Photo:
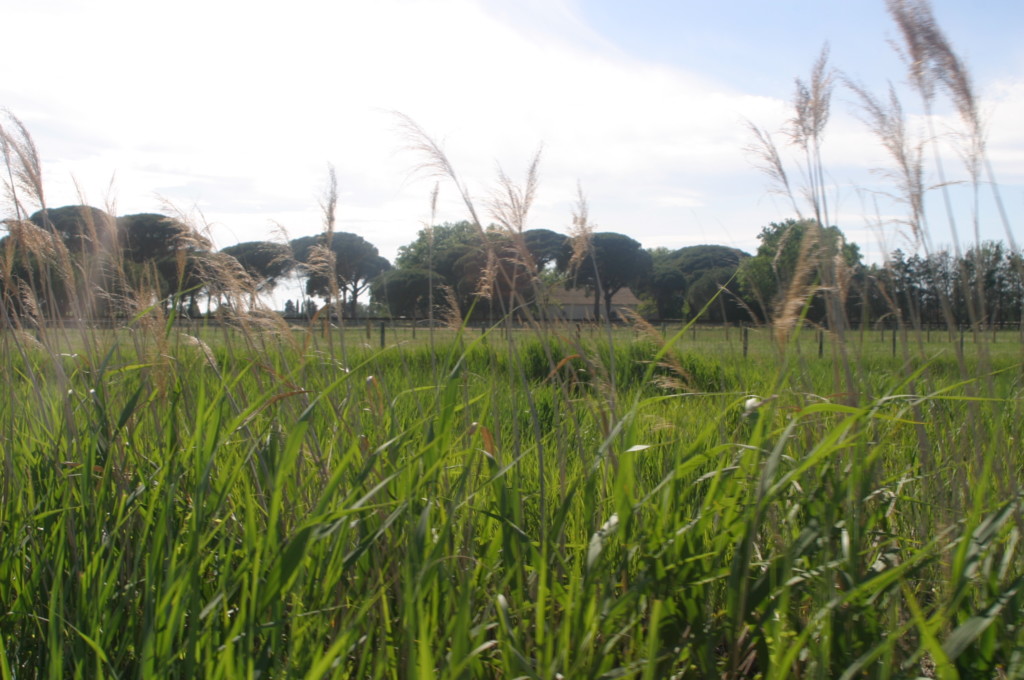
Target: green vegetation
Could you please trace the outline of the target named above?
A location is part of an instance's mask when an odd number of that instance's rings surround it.
[[[990,374],[960,385],[951,351],[910,367],[891,357],[889,337],[865,336],[859,395],[833,394],[832,354],[818,359],[814,333],[805,333],[785,369],[766,334],[754,339],[761,351],[725,359],[694,344],[689,329],[664,345],[652,337],[618,338],[612,350],[598,334],[451,334],[445,339],[372,351],[350,341],[344,364],[317,333],[203,330],[197,336],[141,327],[132,332],[5,334],[2,340],[4,471],[0,543],[0,658],[8,676],[275,677],[586,677],[839,676],[854,667],[872,677],[908,676],[930,663],[946,677],[1021,673],[1021,562],[1018,552],[1020,459],[1006,454],[1022,436],[1018,337],[986,344]],[[993,391],[985,401],[969,396],[980,382]],[[906,371],[927,388],[909,394]]]
[[[496,224],[485,228],[442,151],[408,119],[414,146],[461,191],[472,220],[423,230],[392,271],[369,242],[334,230],[335,182],[324,200],[324,233],[283,244],[246,243],[215,254],[195,226],[156,214],[121,217],[82,206],[45,209],[37,154],[25,129],[12,117],[0,132],[13,213],[0,246],[0,466],[0,678],[68,677],[539,678],[1024,678],[1024,561],[1021,557],[1024,334],[997,326],[1021,314],[1021,258],[1009,248],[978,242],[962,256],[932,251],[923,226],[921,153],[907,155],[897,104],[888,109],[853,85],[901,172],[909,231],[921,251],[870,271],[829,220],[820,147],[834,76],[823,53],[807,83],[799,81],[790,137],[805,157],[805,218],[769,134],[754,127],[762,158],[801,218],[765,228],[756,256],[714,246],[649,253],[623,234],[594,234],[581,197],[571,239],[524,227],[536,184],[536,160],[521,187],[501,173],[491,208]],[[963,71],[921,2],[889,0],[926,111],[938,91],[951,96],[971,134],[979,133]],[[646,286],[654,304],[698,320],[733,320],[741,308],[763,325],[651,325],[638,315],[618,327],[607,319],[608,292],[626,285]],[[302,329],[259,307],[258,294],[295,267],[327,305]],[[563,322],[541,304],[555,275],[551,263],[607,302],[604,326]],[[387,330],[382,348],[371,327],[346,322],[366,288],[393,310],[426,313],[428,325]],[[973,145],[969,168],[987,167],[983,143]],[[200,293],[217,312],[194,320]]]

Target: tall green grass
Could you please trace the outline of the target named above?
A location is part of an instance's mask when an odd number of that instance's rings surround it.
[[[931,668],[937,677],[1022,676],[1020,497],[1006,492],[1008,479],[1020,477],[1019,351],[992,358],[990,401],[981,403],[935,359],[917,368],[937,385],[927,394],[907,391],[907,370],[884,343],[865,354],[864,390],[855,406],[834,395],[830,360],[811,355],[782,373],[772,356],[725,361],[687,348],[687,335],[661,344],[642,338],[609,345],[571,334],[510,344],[505,335],[469,333],[435,347],[435,365],[427,347],[350,348],[343,366],[314,335],[305,342],[207,330],[204,345],[169,333],[144,339],[111,332],[94,333],[89,350],[69,352],[8,332],[2,346],[4,471],[0,509],[0,674],[4,677],[911,677]],[[963,441],[965,411],[980,405],[987,441]],[[917,453],[920,427],[934,449],[927,471]]]

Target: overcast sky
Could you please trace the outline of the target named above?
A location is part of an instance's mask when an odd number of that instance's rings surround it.
[[[338,230],[360,233],[390,258],[429,218],[433,180],[409,174],[421,159],[405,150],[392,111],[402,111],[440,142],[483,213],[499,165],[516,180],[542,145],[541,181],[529,226],[567,231],[579,182],[598,230],[626,232],[648,247],[719,243],[754,251],[761,226],[794,215],[787,202],[774,195],[743,149],[750,142],[745,120],[774,131],[785,125],[796,77],[806,78],[824,43],[830,43],[832,66],[881,93],[889,80],[903,90],[908,111],[918,110],[899,60],[887,42],[897,35],[881,0],[630,0],[274,0],[182,0],[160,3],[135,0],[5,0],[0,103],[29,126],[41,154],[49,206],[78,203],[77,191],[92,205],[115,203],[118,214],[167,210],[168,203],[207,222],[218,246],[271,237],[281,225],[291,238],[322,230],[318,204],[332,163],[339,182]],[[989,126],[991,156],[1010,215],[1018,225],[1024,208],[1024,4],[1018,0],[935,0],[937,22],[972,70]],[[895,226],[881,232],[871,224],[900,216],[900,207],[876,197],[887,188],[871,170],[888,165],[882,149],[857,119],[853,95],[837,87],[825,153],[836,223],[871,256],[908,244]],[[450,184],[441,184],[440,222],[466,217]],[[993,207],[982,205],[982,236],[1003,238]],[[933,241],[950,242],[948,222],[935,215]],[[956,221],[970,239],[970,212],[965,208]],[[954,179],[963,177],[954,154],[947,158]],[[952,129],[950,116],[938,128]]]

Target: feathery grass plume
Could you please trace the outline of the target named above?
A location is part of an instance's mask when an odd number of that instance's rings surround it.
[[[37,338],[30,332],[23,330],[17,330],[15,333],[16,342],[21,345],[24,349],[41,352],[46,352],[45,346],[37,340]]]
[[[336,214],[338,199],[338,190],[336,170],[332,164],[328,164],[328,183],[323,195],[319,201],[322,213],[325,234],[334,234],[336,223]]]
[[[568,266],[568,271],[575,272],[591,250],[591,243],[594,229],[589,221],[589,207],[581,185],[577,182],[577,199],[572,214],[572,225],[570,230],[569,237],[572,253]]]
[[[56,248],[58,237],[54,234],[40,227],[31,221],[13,219],[3,221],[3,225],[7,230],[10,237],[9,246],[10,257],[14,257],[15,253],[21,256],[31,255],[49,263],[56,259]]]
[[[118,212],[116,202],[113,197],[115,184],[113,175],[107,191],[104,209],[105,213],[112,218],[109,225],[112,232],[110,243],[111,249],[104,261],[106,285],[100,293],[107,308],[109,317],[114,318],[125,315],[127,310],[131,308],[131,302],[127,299],[131,294],[132,281],[125,264],[125,250],[122,243],[122,234],[116,216]]]
[[[445,177],[453,183],[470,215],[473,224],[482,231],[482,223],[479,218],[474,204],[468,190],[458,177],[452,164],[439,144],[411,118],[405,114],[395,111],[393,115],[397,121],[397,125],[406,142],[406,149],[420,156],[421,162],[413,169],[413,173],[421,173],[433,177]]]
[[[520,185],[511,180],[499,164],[497,184],[488,201],[489,212],[505,239],[494,239],[488,246],[488,266],[493,269],[492,278],[501,280],[506,286],[509,298],[502,302],[507,310],[517,309],[531,323],[536,321],[524,294],[524,285],[532,290],[532,299],[543,299],[542,284],[538,277],[537,265],[526,243],[524,232],[539,182],[539,167],[542,149],[538,148],[528,167],[525,182]]]
[[[798,78],[795,82],[794,113],[783,132],[802,153],[804,158],[802,167],[805,183],[800,191],[812,210],[814,217],[811,227],[804,230],[796,270],[783,295],[774,301],[762,301],[762,305],[775,327],[775,338],[780,341],[787,339],[807,299],[820,288],[812,287],[815,272],[822,276],[825,291],[835,289],[835,283],[830,275],[831,263],[822,263],[818,257],[820,232],[828,222],[828,203],[825,186],[825,172],[821,152],[825,129],[830,116],[830,107],[836,74],[828,65],[829,49],[826,43],[815,62],[808,82]],[[747,126],[754,140],[745,149],[757,160],[756,166],[769,177],[775,191],[788,197],[798,217],[803,218],[796,195],[778,149],[768,132],[749,122]],[[771,263],[777,282],[781,283],[779,260],[790,238],[794,238],[794,229],[784,234]],[[841,328],[841,320],[831,318],[837,315],[834,303],[828,307],[833,327]]]
[[[459,305],[458,298],[451,286],[443,285],[441,289],[444,295],[444,305],[441,310],[444,323],[449,330],[458,331],[461,329],[463,322],[462,312]]]
[[[294,337],[291,332],[291,327],[281,315],[268,307],[258,305],[248,309],[244,319],[246,327],[261,333],[280,337],[289,341],[293,346],[297,347]]]
[[[428,243],[428,310],[427,308],[430,341],[432,351],[434,346],[434,331],[433,326],[434,304],[433,296],[434,294],[434,264],[433,260],[434,254],[434,225],[436,221],[437,209],[440,187],[440,181],[435,181],[431,194],[430,205],[430,217],[428,225],[426,226]]]
[[[330,281],[334,280],[334,288],[329,289],[333,298],[335,296],[337,285],[336,286],[335,267],[336,259],[334,253],[327,243],[321,242],[310,247],[309,253],[304,263],[304,267],[308,273],[323,276]]]
[[[911,139],[902,105],[895,88],[890,83],[888,101],[884,103],[872,94],[862,85],[849,79],[844,79],[846,86],[858,96],[866,125],[881,143],[895,164],[895,170],[875,170],[896,184],[896,194],[887,194],[897,201],[904,203],[909,207],[910,215],[900,222],[910,229],[911,240],[913,244],[927,247],[924,202],[926,188],[924,184],[923,157],[924,141]]]
[[[336,256],[331,247],[335,231],[338,196],[337,175],[333,165],[328,163],[328,182],[320,202],[324,229],[322,242],[312,249],[309,257],[311,269],[324,275],[327,279],[329,298],[326,303],[328,309],[327,324],[329,329],[335,310],[335,305],[341,304],[339,287],[336,272]],[[333,355],[333,334],[329,334],[330,344]],[[342,316],[340,308],[338,310],[338,318]],[[344,354],[344,343],[341,348]]]
[[[81,282],[76,287],[79,298],[79,313],[82,317],[91,319],[108,318],[118,305],[116,292],[124,281],[120,243],[116,219],[116,207],[109,193],[105,202],[109,210],[96,211],[87,209],[81,211],[83,234],[78,237],[83,242],[81,252],[77,254],[74,264]],[[76,178],[74,184],[79,203],[82,207],[90,204]],[[88,343],[89,337],[83,333],[83,337]]]
[[[474,295],[489,301],[493,299],[498,280],[499,270],[501,269],[498,257],[493,246],[489,245],[484,247],[486,260],[479,277]]]
[[[796,78],[796,91],[794,99],[795,116],[789,121],[787,132],[793,144],[803,151],[805,158],[805,170],[807,181],[803,191],[814,211],[815,217],[821,227],[828,224],[828,207],[821,150],[825,128],[829,118],[831,98],[834,87],[834,71],[828,66],[829,48],[825,45],[813,67],[809,83]]]
[[[39,308],[37,297],[31,286],[23,280],[19,279],[17,283],[22,315],[30,321],[35,327],[39,328],[44,323]]]
[[[958,259],[963,255],[943,160],[934,126],[933,106],[937,90],[941,87],[950,97],[966,129],[963,159],[971,178],[974,200],[972,213],[976,244],[980,245],[978,205],[980,170],[985,161],[984,128],[977,108],[974,90],[969,74],[962,61],[956,54],[935,20],[927,0],[887,0],[886,7],[899,29],[903,44],[892,45],[908,69],[911,82],[921,98],[929,131],[929,139],[952,242]],[[977,335],[985,301],[976,292],[966,298],[968,314],[973,332]],[[947,308],[951,306],[945,301],[943,305],[947,323],[952,326],[955,322]],[[1005,228],[1010,232],[1005,212],[1001,210]]]
[[[9,140],[7,135],[2,126],[0,126],[0,156],[3,159],[5,174],[3,182],[4,192],[4,200],[11,205],[14,213],[17,219],[22,219],[27,214],[20,203],[14,176],[14,165],[15,159],[13,146]]]
[[[220,252],[209,252],[196,259],[200,279],[205,282],[208,294],[226,302],[233,315],[237,317],[245,310],[251,311],[256,305],[250,294],[254,286],[251,278],[234,257]]]
[[[213,245],[210,235],[212,229],[201,208],[195,204],[188,210],[183,209],[173,202],[163,197],[158,197],[162,213],[167,213],[169,217],[185,228],[178,230],[174,237],[174,245],[176,249],[211,250]]]
[[[28,209],[24,201],[31,201],[37,208],[42,209],[46,207],[43,189],[42,171],[38,152],[31,135],[22,122],[7,109],[3,109],[0,114],[4,120],[0,124],[0,152],[3,156],[6,173],[4,180],[5,199],[10,202],[18,219],[23,219],[33,211]]]
[[[922,97],[931,124],[931,108],[938,85],[947,92],[966,130],[961,156],[976,188],[983,168],[987,175],[1007,240],[1012,250],[1017,250],[1016,242],[986,150],[985,127],[978,105],[972,78],[962,59],[957,55],[935,20],[927,0],[886,0],[887,9],[900,30],[904,44],[893,43],[894,48],[904,61],[910,73],[911,80]]]
[[[43,302],[56,300],[55,290],[58,282],[63,282],[65,290],[75,288],[70,283],[73,279],[70,257],[62,241],[55,231],[41,227],[26,219],[20,220],[4,220],[9,237],[6,243],[4,282],[7,286],[17,281],[18,293],[16,297],[22,304],[24,313],[28,314],[37,325],[41,323],[43,315],[47,313],[57,314],[55,305],[40,304],[36,291],[43,295]],[[33,292],[31,296],[26,296],[25,291]],[[68,294],[74,294],[72,289]]]
[[[900,235],[915,249],[920,248],[928,257],[932,251],[927,224],[924,200],[928,188],[925,184],[923,160],[925,141],[920,135],[915,136],[909,131],[903,107],[895,87],[890,83],[885,101],[868,91],[864,85],[844,77],[844,84],[858,97],[863,121],[869,130],[879,141],[895,165],[893,169],[873,169],[875,173],[892,181],[896,188],[894,192],[883,192],[891,199],[908,207],[908,216],[892,220],[894,224],[906,226],[910,233],[900,230]],[[913,311],[907,320],[904,309],[915,310],[919,301],[907,298],[901,306],[885,288],[883,281],[875,281],[875,287],[902,328],[909,319],[920,331],[920,317]],[[898,275],[887,258],[885,266],[891,277]]]
[[[981,244],[979,206],[980,177],[985,153],[985,129],[978,110],[971,77],[961,59],[956,54],[931,15],[930,7],[925,3],[913,3],[903,2],[897,4],[905,6],[909,4],[922,5],[909,13],[909,19],[903,21],[908,31],[916,32],[919,42],[923,44],[929,59],[934,77],[953,103],[965,129],[956,139],[959,143],[958,152],[971,180],[973,195],[972,220],[976,247]],[[985,316],[985,298],[979,280],[977,289],[967,299],[967,305],[973,328],[977,331],[978,325]],[[974,253],[980,252],[980,248],[975,248]]]
[[[499,226],[509,235],[522,233],[525,228],[528,214],[533,202],[539,181],[539,167],[542,150],[539,148],[534,155],[528,168],[525,183],[521,186],[512,181],[500,166],[498,166],[498,182],[487,203],[490,214]]]
[[[966,411],[965,431],[970,432],[968,448],[973,451],[973,461],[965,455],[951,485],[955,490],[951,511],[946,518],[958,515],[977,493],[968,478],[1002,466],[1001,455],[993,462],[991,449],[987,451],[984,443],[990,435],[983,419],[982,407],[990,409],[988,416],[1001,432],[994,437],[1004,440],[1002,414],[993,403],[980,404],[977,400],[981,385],[972,379],[980,372],[987,396],[994,395],[994,382],[989,369],[990,351],[980,339],[986,304],[984,289],[980,284],[972,289],[969,283],[968,266],[981,264],[979,260],[970,263],[963,255],[943,158],[935,128],[934,103],[937,91],[942,90],[948,95],[958,113],[964,129],[960,134],[961,146],[959,151],[971,181],[972,195],[972,218],[975,242],[974,255],[981,257],[979,202],[981,170],[987,171],[998,211],[1010,244],[1015,242],[985,150],[985,133],[971,79],[963,62],[955,53],[933,17],[930,4],[925,0],[887,0],[886,7],[899,29],[903,43],[893,46],[906,64],[912,84],[921,98],[929,133],[929,144],[949,229],[957,260],[962,266],[958,273],[970,328],[977,346],[980,367],[969,367],[961,343],[953,343],[958,366],[969,400]],[[949,290],[939,294],[941,312],[949,329],[955,328],[957,323]],[[1000,481],[1008,480],[1001,491],[1016,494],[1018,481],[1011,475],[996,473]]]
[[[198,349],[209,366],[215,369],[219,368],[216,359],[212,350],[208,344],[199,338],[185,333],[180,333],[179,337],[184,346],[191,347]]]
[[[892,45],[908,67],[912,83],[926,101],[934,100],[937,85],[946,90],[965,124],[980,136],[983,128],[971,77],[963,62],[953,49],[935,20],[929,2],[925,0],[886,0],[886,7],[901,33],[904,43]]]
[[[394,111],[399,129],[406,139],[406,149],[419,155],[422,160],[412,173],[423,173],[429,176],[446,178],[454,184],[469,214],[471,223],[476,229],[486,256],[485,268],[481,273],[481,285],[478,289],[489,288],[497,281],[507,285],[508,297],[500,296],[502,316],[507,318],[512,309],[526,309],[515,284],[516,268],[508,269],[500,265],[505,255],[495,250],[495,243],[484,227],[468,189],[459,178],[451,162],[439,144],[408,116]],[[539,149],[529,167],[525,184],[521,188],[513,183],[499,166],[498,188],[492,195],[489,206],[494,216],[507,233],[521,235],[536,190],[540,155]]]
[[[785,345],[801,317],[805,304],[821,287],[814,284],[814,276],[819,267],[820,255],[818,247],[820,240],[820,226],[813,224],[804,231],[795,268],[787,289],[778,303],[773,321],[775,338],[780,347]]]
[[[971,77],[965,66],[931,16],[930,6],[926,3],[899,2],[894,4],[902,7],[893,11],[894,16],[907,15],[902,22],[897,18],[904,33],[913,32],[924,47],[935,80],[948,95],[960,117],[965,130],[955,138],[959,143],[958,152],[970,178],[973,194],[972,221],[976,247],[981,244],[979,206],[980,180],[985,153],[985,130],[978,109]],[[985,315],[985,300],[980,285],[966,301],[972,325],[976,333],[978,325]],[[914,5],[914,9],[907,12],[906,5]]]
[[[938,30],[927,1],[921,0],[886,0],[886,7],[901,33],[903,40],[903,45],[892,41],[893,48],[902,59],[908,69],[911,82],[925,100],[934,99],[936,76],[930,56],[929,40],[928,36]]]
[[[938,147],[938,137],[935,131],[933,110],[938,84],[945,84],[950,91],[962,116],[974,107],[963,100],[963,96],[971,94],[972,89],[961,62],[955,56],[935,20],[928,0],[886,0],[886,7],[897,26],[903,40],[902,44],[893,43],[893,48],[905,63],[911,82],[921,98],[929,131],[929,138],[952,241],[958,258],[962,252],[947,182],[943,159]],[[967,118],[977,120],[969,112]]]
[[[770,179],[770,192],[786,197],[790,202],[798,219],[804,219],[790,182],[785,167],[771,133],[750,121],[746,121],[747,128],[754,140],[744,147],[744,151],[755,160],[754,166]]]

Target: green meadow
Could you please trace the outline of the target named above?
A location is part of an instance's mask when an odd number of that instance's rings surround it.
[[[818,346],[818,331],[802,331],[781,350],[760,330],[743,358],[738,329],[682,328],[665,338],[655,329],[502,328],[424,331],[381,348],[359,331],[200,327],[187,333],[170,325],[112,331],[8,332],[0,339],[4,454],[0,512],[0,673],[4,677],[369,677],[389,678],[566,677],[1020,677],[1024,672],[1020,538],[1021,341],[1015,332],[967,340],[961,365],[954,340],[899,344],[877,331]]]

